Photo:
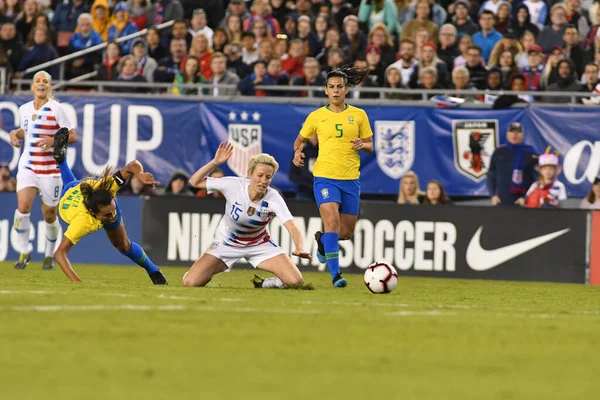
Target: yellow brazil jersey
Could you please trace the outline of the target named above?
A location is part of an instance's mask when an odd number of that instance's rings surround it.
[[[69,225],[64,235],[75,245],[80,239],[89,234],[97,231],[103,227],[103,223],[99,220],[93,217],[83,202],[83,198],[80,187],[81,183],[78,184],[68,189],[61,199],[59,205],[59,212],[62,219]],[[114,197],[119,189],[119,186],[113,177],[107,177],[112,181],[111,192]],[[101,180],[89,179],[91,180],[83,180],[95,187],[101,183]]]
[[[359,138],[365,139],[373,136],[369,121],[365,111],[359,108],[347,105],[343,111],[338,113],[333,112],[326,106],[313,111],[307,118],[300,132],[304,138],[309,138],[314,134],[318,134],[319,146],[318,157],[314,166],[313,175],[318,177],[341,180],[354,180],[359,178],[360,157],[357,150],[352,149],[353,144],[351,141]]]

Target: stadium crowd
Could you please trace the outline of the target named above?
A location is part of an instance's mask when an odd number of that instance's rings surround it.
[[[22,71],[62,55],[85,49],[103,42],[111,43],[104,52],[91,53],[67,62],[66,77],[71,78],[97,70],[96,80],[130,82],[156,82],[173,84],[172,93],[177,95],[198,94],[199,90],[182,84],[213,83],[213,88],[200,91],[204,95],[233,95],[237,90],[218,87],[225,84],[234,85],[243,96],[305,96],[306,92],[262,90],[263,85],[323,86],[326,72],[342,64],[350,64],[369,69],[369,74],[361,86],[375,88],[456,89],[455,97],[468,101],[498,102],[502,105],[540,100],[534,96],[477,97],[460,93],[465,89],[498,90],[588,92],[591,97],[583,102],[596,104],[600,57],[600,8],[595,0],[553,0],[455,0],[328,0],[253,0],[133,0],[118,2],[111,0],[0,0],[0,64],[17,77],[31,77]],[[388,99],[412,99],[415,95],[405,91],[384,93]],[[113,40],[149,28],[144,36],[118,44]],[[118,86],[111,91],[144,92],[146,88]],[[359,87],[352,95],[359,98],[379,97],[378,93],[361,92]],[[152,27],[171,20],[175,21],[172,27],[160,31]],[[48,71],[57,79],[60,70],[56,65]]]

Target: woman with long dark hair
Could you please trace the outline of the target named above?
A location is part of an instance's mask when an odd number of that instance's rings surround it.
[[[360,165],[360,150],[369,153],[373,152],[373,136],[368,117],[364,110],[346,104],[346,96],[351,88],[360,84],[369,71],[344,66],[327,73],[325,93],[328,97],[329,104],[312,112],[306,119],[294,144],[294,165],[300,167],[304,165],[304,146],[313,134],[317,134],[320,145],[319,154],[313,169],[315,197],[324,226],[324,232],[316,232],[315,237],[318,244],[318,258],[321,263],[327,263],[331,274],[334,287],[347,287],[347,282],[341,275],[339,265],[339,247],[338,240],[347,240],[352,236],[357,221],[360,199],[359,169]]]

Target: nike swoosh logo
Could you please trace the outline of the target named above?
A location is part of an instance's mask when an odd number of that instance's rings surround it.
[[[533,249],[540,246],[565,234],[570,231],[570,228],[565,229],[527,240],[492,250],[486,250],[481,247],[480,241],[481,233],[484,227],[480,227],[475,233],[468,246],[466,254],[466,261],[470,268],[476,271],[486,271],[496,267]]]

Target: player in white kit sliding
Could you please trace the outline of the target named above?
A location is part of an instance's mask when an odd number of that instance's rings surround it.
[[[227,162],[233,152],[233,146],[229,143],[225,142],[220,144],[213,160],[198,170],[190,179],[190,183],[196,187],[205,179],[208,193],[219,192],[223,194],[227,201],[225,214],[220,222],[212,245],[192,266],[182,279],[185,286],[205,286],[214,275],[228,270],[239,259],[244,258],[253,266],[273,273],[276,277],[264,279],[256,276],[253,282],[256,287],[271,288],[284,288],[288,286],[299,286],[303,284],[303,278],[297,267],[283,250],[271,240],[267,228],[268,223],[277,215],[290,234],[296,248],[292,254],[302,258],[310,259],[311,255],[303,251],[303,239],[285,202],[279,193],[269,186],[279,166],[275,159],[267,154],[254,155],[249,162],[247,178],[235,177],[212,178],[208,177],[212,170]]]
[[[18,206],[14,218],[14,228],[17,232],[18,244],[20,255],[19,259],[15,264],[15,269],[24,269],[30,260],[30,251],[29,236],[31,223],[30,214],[35,197],[39,193],[42,203],[41,207],[46,225],[46,245],[43,269],[48,270],[54,269],[53,253],[60,229],[60,225],[57,219],[57,207],[61,196],[62,186],[61,176],[57,165],[53,157],[54,134],[62,127],[69,129],[69,144],[77,140],[74,124],[67,118],[64,110],[60,104],[52,98],[52,87],[51,77],[46,71],[41,71],[34,74],[32,88],[34,100],[19,107],[20,127],[10,132],[11,145],[24,148],[19,163],[17,177],[17,192]]]

